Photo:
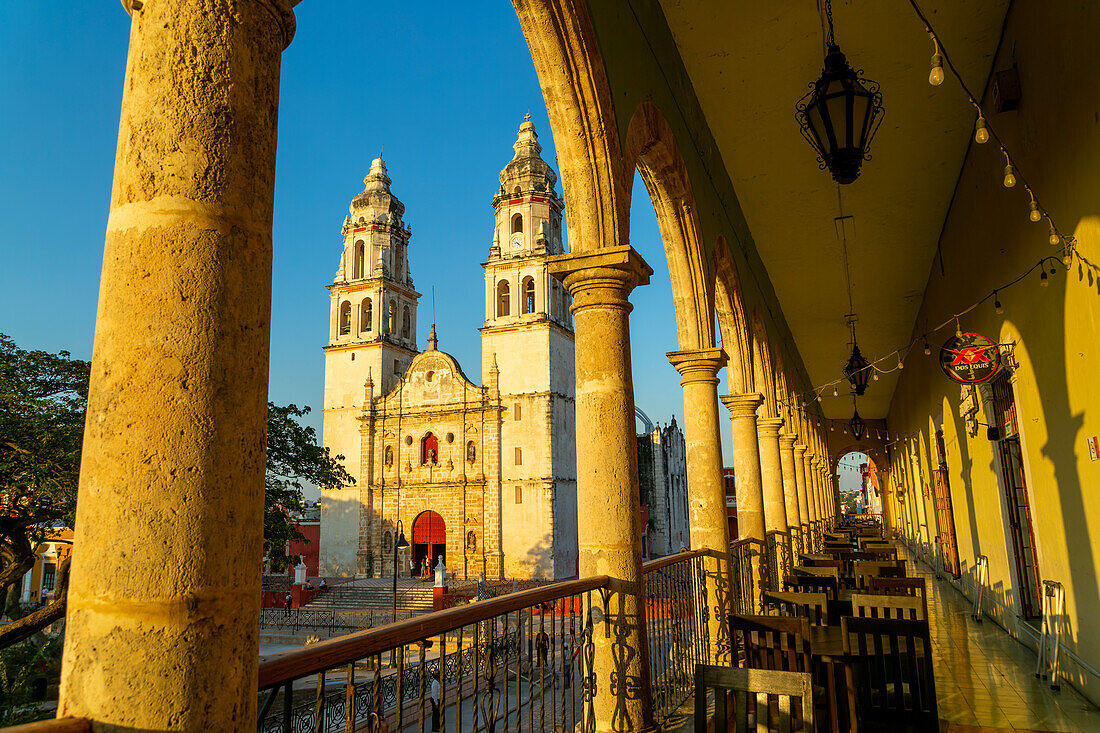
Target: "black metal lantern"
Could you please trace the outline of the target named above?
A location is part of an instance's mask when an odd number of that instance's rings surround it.
[[[862,71],[852,69],[833,37],[831,3],[825,2],[828,25],[827,51],[821,76],[816,82],[811,83],[811,90],[796,104],[796,116],[803,135],[817,153],[821,169],[828,168],[838,183],[850,184],[858,178],[862,162],[870,159],[869,146],[883,118],[882,95],[876,82],[861,78]]]
[[[865,393],[871,371],[869,362],[863,357],[857,344],[853,342],[853,349],[844,369],[845,374],[852,386],[856,395],[861,396]]]
[[[853,436],[857,440],[861,440],[865,432],[865,424],[858,414],[858,410],[854,408],[853,416],[849,423]]]

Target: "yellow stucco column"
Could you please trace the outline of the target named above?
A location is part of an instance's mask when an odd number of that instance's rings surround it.
[[[780,455],[782,468],[783,494],[786,511],[786,520],[788,527],[801,528],[800,510],[795,465],[794,446],[797,436],[787,431],[779,436]]]
[[[134,4],[96,324],[58,714],[91,718],[96,730],[244,730],[255,729],[271,287],[271,237],[280,56],[295,31],[290,0],[241,0],[232,4],[177,0],[149,0]]]
[[[720,400],[731,412],[733,459],[735,474],[738,534],[740,538],[753,538],[763,541],[765,537],[765,521],[756,411],[763,402],[763,396],[758,393],[723,395]]]
[[[550,271],[563,282],[573,299],[576,375],[577,490],[579,565],[580,576],[606,575],[611,578],[608,596],[592,593],[594,657],[594,730],[599,731],[651,730],[654,725],[644,607],[636,435],[628,317],[632,308],[627,298],[634,287],[647,284],[653,271],[628,244],[560,256],[551,260]]]
[[[720,348],[667,353],[668,359],[681,375],[684,398],[684,427],[691,548],[716,550],[716,556],[706,561],[707,582],[708,622],[712,665],[729,665],[730,646],[726,620],[730,611],[730,583],[728,553],[729,539],[723,473],[717,386],[720,382],[716,374],[726,364],[727,356]]]
[[[779,432],[785,420],[775,417],[759,418],[757,423],[761,470],[761,479],[764,503],[764,513],[766,530],[787,531],[787,520],[783,487],[783,479],[779,440]]]
[[[808,532],[810,521],[810,512],[808,502],[806,464],[805,454],[807,450],[807,445],[796,443],[793,448],[796,487],[798,495],[799,518],[804,540],[803,552],[808,552]]]
[[[817,491],[816,472],[814,460],[815,454],[812,449],[807,449],[804,456],[807,499],[810,524],[816,522],[820,519],[819,510],[817,499]]]

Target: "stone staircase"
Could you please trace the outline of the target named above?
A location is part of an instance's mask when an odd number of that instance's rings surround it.
[[[335,584],[326,592],[319,595],[303,607],[314,610],[333,609],[350,610],[391,611],[393,607],[393,578],[362,578],[339,584]],[[433,581],[412,580],[407,578],[399,578],[397,590],[397,609],[399,613],[412,614],[431,612],[433,608]]]

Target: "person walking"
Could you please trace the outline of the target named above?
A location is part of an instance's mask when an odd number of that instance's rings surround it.
[[[409,564],[409,578],[415,578],[415,574],[416,564],[414,560],[410,557]]]
[[[544,630],[539,632],[536,638],[536,648],[538,661],[540,668],[546,666],[549,647],[549,637]]]
[[[289,617],[293,602],[293,598],[292,594],[288,591],[285,595],[284,600],[284,615]]]

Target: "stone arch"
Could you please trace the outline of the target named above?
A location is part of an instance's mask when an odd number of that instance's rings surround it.
[[[759,308],[755,308],[753,312],[752,327],[752,364],[756,391],[763,394],[764,399],[762,416],[774,417],[778,416],[776,400],[776,387],[771,350],[766,329]]]
[[[387,333],[391,334],[395,334],[397,329],[397,306],[396,301],[391,299],[388,306],[387,321]]]
[[[715,283],[715,310],[723,347],[728,359],[726,367],[728,390],[732,394],[744,394],[755,391],[752,364],[752,342],[749,336],[745,315],[739,276],[725,239],[719,236],[716,244]]]
[[[339,315],[339,335],[347,335],[351,333],[352,310],[350,301],[343,301],[340,306]]]
[[[535,288],[535,282],[533,277],[529,276],[522,279],[521,290],[521,314],[530,314],[535,312],[535,303],[536,299]]]
[[[636,108],[628,126],[624,148],[625,166],[628,171],[636,168],[641,176],[655,211],[670,275],[680,349],[710,348],[714,343],[713,296],[691,182],[674,133],[659,109],[653,102],[645,101]]]
[[[353,278],[364,278],[365,252],[365,246],[363,240],[358,240],[354,246],[353,269]]]
[[[508,279],[502,279],[497,283],[496,310],[497,317],[505,317],[510,315],[510,285]]]
[[[516,213],[511,218],[511,224],[510,233],[523,233],[523,217],[521,213]]]
[[[572,0],[512,0],[528,46],[542,90],[555,140],[566,210],[570,212],[567,222],[570,249],[575,253],[621,244],[629,230],[630,182],[633,170],[623,166],[612,98],[603,61],[586,5]]]
[[[405,305],[403,308],[401,337],[407,339],[411,338],[411,315],[409,306]]]
[[[372,301],[369,297],[364,299],[361,303],[360,324],[359,333],[372,331],[373,308]]]

